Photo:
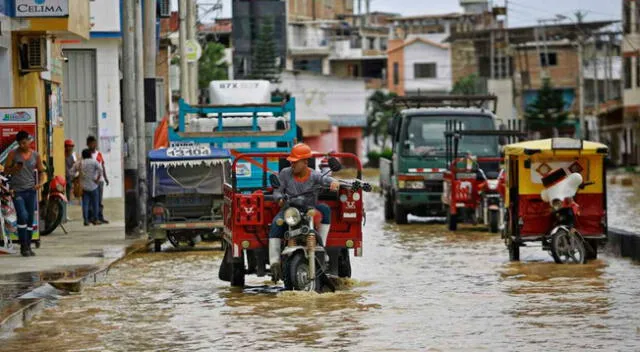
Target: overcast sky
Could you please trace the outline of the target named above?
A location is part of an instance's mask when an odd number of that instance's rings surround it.
[[[587,11],[586,21],[610,19],[619,20],[621,16],[622,1],[618,0],[508,0],[509,6],[509,26],[523,26],[536,24],[538,19],[546,19],[551,18],[558,14],[574,17],[573,13],[577,10]],[[371,11],[395,12],[406,16],[415,15],[446,13],[460,11],[459,0],[371,0]],[[222,0],[223,10],[209,18],[222,17],[231,17],[231,0]],[[216,3],[218,0],[197,0],[207,9],[206,4]],[[505,0],[493,0],[494,4],[503,5]],[[172,0],[176,10],[178,0]],[[357,12],[357,0],[354,7]]]

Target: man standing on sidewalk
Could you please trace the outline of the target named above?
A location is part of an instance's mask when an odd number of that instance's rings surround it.
[[[77,160],[77,158],[74,152],[74,141],[68,138],[65,142],[65,157],[66,179],[66,190],[67,202],[65,203],[64,214],[64,221],[67,222],[72,220],[68,216],[68,210],[67,212],[68,205],[71,200],[71,198],[73,187],[73,181],[76,177],[72,170]]]
[[[31,148],[32,138],[26,131],[19,131],[16,136],[16,141],[18,144],[18,148],[9,152],[5,163],[5,172],[11,176],[10,183],[11,188],[15,191],[14,202],[17,215],[18,226],[18,235],[21,247],[21,255],[27,257],[36,255],[31,248],[31,241],[33,232],[34,218],[37,201],[37,193],[47,181],[47,176],[40,156],[36,151]]]
[[[92,154],[92,158],[98,162],[101,166],[103,175],[99,183],[98,193],[99,201],[99,209],[97,218],[101,223],[106,224],[110,223],[104,218],[103,207],[104,209],[103,202],[104,185],[109,186],[109,181],[107,177],[106,169],[104,160],[103,156],[100,151],[97,150],[98,144],[97,139],[93,136],[89,136],[87,139],[87,147]]]

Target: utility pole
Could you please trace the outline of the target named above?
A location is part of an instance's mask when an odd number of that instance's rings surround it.
[[[594,78],[593,82],[594,82],[593,88],[594,92],[594,113],[597,120],[599,113],[599,102],[600,104],[599,95],[599,86],[598,81],[599,77],[598,73],[599,65],[598,52],[597,48],[600,37],[596,35],[593,48],[593,58]]]
[[[180,92],[181,98],[187,102],[190,102],[189,97],[189,79],[187,62],[186,55],[187,54],[186,49],[187,27],[186,17],[187,11],[187,0],[179,0],[179,44],[180,66]]]
[[[188,63],[189,81],[189,104],[198,104],[198,74],[197,69],[198,65],[197,61]],[[188,0],[187,9],[187,40],[196,40],[196,29],[197,25],[196,20],[196,0]]]
[[[123,56],[123,94],[122,98],[125,141],[124,145],[125,209],[125,236],[138,236],[139,214],[138,173],[137,162],[138,155],[137,150],[136,95],[135,90],[136,86],[135,77],[135,5],[133,1],[125,1],[123,4],[123,36],[122,48]]]
[[[135,28],[136,36],[135,40],[136,62],[135,64],[136,68],[135,78],[136,88],[136,120],[137,132],[136,136],[137,150],[137,158],[136,158],[138,173],[138,182],[137,187],[139,195],[139,230],[142,234],[146,234],[146,210],[147,206],[146,201],[146,154],[145,113],[144,74],[144,44],[142,16],[142,4],[143,0],[135,0]]]
[[[579,131],[580,133],[578,137],[583,140],[586,136],[585,130],[586,128],[585,124],[584,109],[584,102],[585,104],[584,95],[584,67],[583,63],[584,49],[584,39],[581,33],[578,38],[578,63],[579,65],[578,69],[579,73],[579,116],[580,126]]]

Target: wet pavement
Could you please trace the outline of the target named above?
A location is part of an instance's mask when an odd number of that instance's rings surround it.
[[[506,249],[498,236],[488,234],[480,228],[462,226],[458,233],[448,233],[443,225],[414,224],[401,226],[385,223],[382,217],[382,199],[374,193],[365,199],[368,209],[363,258],[352,258],[354,279],[341,281],[338,292],[326,294],[281,292],[264,278],[249,277],[245,291],[231,289],[216,277],[222,253],[217,251],[135,254],[112,268],[106,282],[86,288],[83,293],[60,297],[58,304],[37,317],[26,327],[0,341],[1,351],[218,351],[227,350],[430,351],[591,351],[637,351],[640,340],[640,266],[627,260],[604,256],[586,265],[556,265],[540,247],[522,248],[522,263],[509,263]]]

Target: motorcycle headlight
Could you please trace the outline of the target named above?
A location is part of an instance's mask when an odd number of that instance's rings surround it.
[[[488,188],[491,190],[496,190],[498,187],[498,180],[488,180],[487,183]]]
[[[556,211],[561,209],[563,204],[562,200],[558,199],[554,199],[551,204],[553,209],[556,210]]]
[[[284,216],[285,222],[290,226],[294,226],[298,224],[301,220],[301,215],[298,209],[294,208],[295,207],[290,207],[285,211]]]

